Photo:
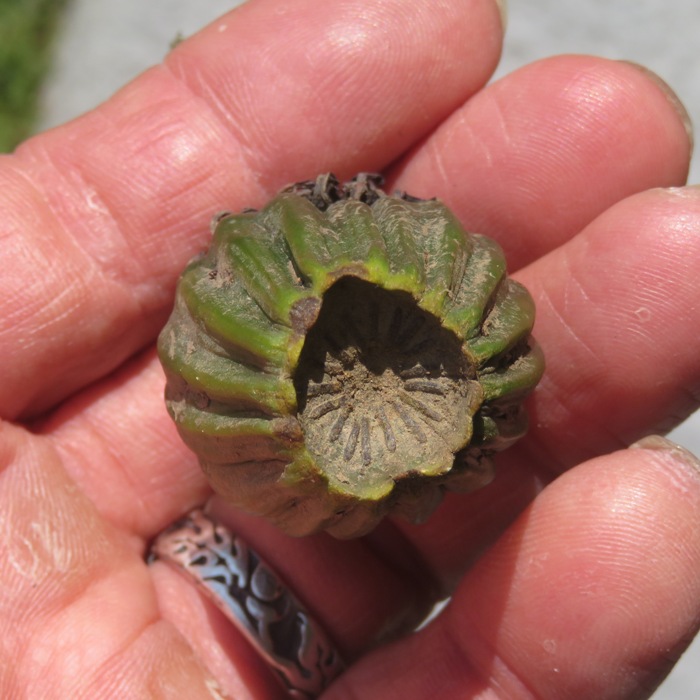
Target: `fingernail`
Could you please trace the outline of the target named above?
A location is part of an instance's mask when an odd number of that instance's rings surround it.
[[[642,449],[660,452],[664,453],[672,457],[675,461],[680,462],[698,472],[700,472],[700,460],[687,449],[659,435],[650,435],[630,445],[630,449]]]
[[[497,6],[500,14],[502,27],[503,31],[505,32],[507,25],[508,11],[507,4],[507,0],[495,0]]]
[[[665,80],[646,67],[634,61],[620,61],[629,65],[635,68],[641,72],[657,85],[664,94],[669,104],[673,107],[685,128],[689,143],[691,154],[694,147],[694,131],[692,121],[688,112],[685,106],[678,96]]]

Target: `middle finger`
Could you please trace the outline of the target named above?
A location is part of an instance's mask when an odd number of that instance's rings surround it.
[[[482,90],[454,114],[398,166],[395,173],[396,187],[418,196],[440,196],[468,229],[497,239],[504,248],[510,269],[518,269],[568,240],[605,209],[625,197],[650,188],[682,185],[686,180],[692,148],[691,126],[686,111],[660,79],[632,64],[585,56],[560,56],[526,66]]]

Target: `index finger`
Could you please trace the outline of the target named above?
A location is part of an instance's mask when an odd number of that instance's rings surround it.
[[[97,110],[68,125],[30,141],[0,164],[0,190],[5,198],[0,251],[2,318],[0,325],[0,415],[11,418],[39,413],[109,371],[154,338],[170,308],[176,278],[187,260],[207,243],[209,220],[217,210],[256,205],[281,185],[332,169],[342,176],[363,169],[380,169],[426,133],[486,82],[498,59],[502,32],[497,4],[491,0],[407,3],[396,0],[333,2],[259,0],[245,4],[176,48],[162,65],[148,71]]]

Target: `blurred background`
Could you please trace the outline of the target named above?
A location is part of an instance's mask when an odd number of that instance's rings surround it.
[[[17,142],[32,133],[64,122],[97,105],[142,71],[162,59],[173,42],[189,35],[242,2],[233,0],[13,0],[0,0],[0,152],[11,150]],[[700,50],[696,39],[700,33],[700,3],[696,0],[614,0],[589,0],[585,4],[574,0],[511,0],[503,59],[495,79],[528,62],[558,53],[588,53],[645,64],[667,81],[685,103],[695,124],[700,126]],[[655,695],[653,700],[698,700],[700,696],[700,642],[699,638]],[[673,432],[670,437],[700,455],[700,414],[696,414]],[[695,159],[688,182],[700,184],[700,166]]]

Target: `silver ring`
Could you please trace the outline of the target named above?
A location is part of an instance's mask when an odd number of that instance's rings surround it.
[[[340,657],[323,630],[273,571],[241,538],[234,535],[200,509],[196,509],[162,532],[152,544],[148,562],[159,559],[175,566],[189,577],[242,633],[276,673],[291,697],[306,700],[317,697],[344,668]]]

